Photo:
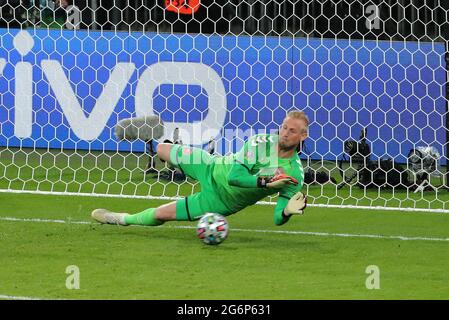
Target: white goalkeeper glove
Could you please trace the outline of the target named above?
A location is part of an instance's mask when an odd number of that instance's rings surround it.
[[[284,210],[284,214],[285,216],[296,215],[302,215],[307,205],[307,198],[302,192],[298,192],[288,201],[287,205]]]

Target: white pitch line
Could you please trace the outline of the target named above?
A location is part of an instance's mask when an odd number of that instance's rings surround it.
[[[388,236],[386,235],[360,234],[333,233],[325,232],[294,231],[290,230],[270,230],[250,229],[230,228],[231,231],[243,232],[262,233],[287,234],[294,235],[304,235],[323,236],[330,237],[361,238],[384,239],[389,239],[409,241],[436,241],[449,242],[449,238],[421,237],[416,237],[397,235]],[[0,217],[0,221],[28,222],[49,223],[72,224],[98,224],[94,222],[82,221],[61,220],[30,218],[1,217]],[[194,229],[194,226],[160,226],[157,228],[191,229]]]
[[[6,221],[25,222],[32,222],[49,223],[72,224],[70,223],[77,224],[92,224],[91,222],[83,221],[60,220],[47,219],[33,218],[24,218],[6,217],[0,217],[0,220]]]
[[[20,190],[0,189],[0,193],[30,194],[57,196],[66,196],[89,197],[131,199],[158,200],[162,200],[166,201],[171,200],[177,200],[183,198],[179,196],[175,197],[163,196],[155,196],[147,195],[148,196],[137,195],[104,194],[92,193],[70,192],[44,191]],[[449,213],[449,209],[441,209],[411,208],[376,206],[348,205],[316,204],[308,203],[308,207],[321,208],[344,209],[350,209],[382,211],[416,212],[421,213],[445,213],[445,214]],[[269,205],[274,206],[277,202],[260,201],[256,204],[263,205]]]
[[[383,239],[408,240],[437,241],[445,241],[449,242],[449,238],[443,238],[421,237],[395,236],[376,235],[366,234],[351,234],[339,233],[317,232],[300,231],[280,230],[268,230],[250,229],[246,229],[232,228],[231,231],[245,232],[262,233],[290,234],[309,235],[317,236],[340,237],[351,237],[366,238]],[[169,228],[186,228],[190,229],[195,227],[183,226],[170,227],[166,226]]]
[[[16,296],[4,295],[0,295],[0,299],[13,300],[43,300],[42,298],[32,297]]]
[[[17,296],[0,294],[0,299],[11,300],[60,300],[62,299],[49,298],[33,297],[21,296]]]

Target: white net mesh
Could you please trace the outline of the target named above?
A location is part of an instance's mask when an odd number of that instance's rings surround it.
[[[306,170],[306,190],[311,204],[401,208],[449,211],[448,178],[448,74],[449,4],[445,1],[206,1],[202,0],[154,1],[0,0],[0,189],[10,192],[29,191],[145,197],[175,197],[188,195],[199,188],[195,182],[170,169],[153,156],[157,141],[171,140],[206,148],[217,154],[227,154],[238,150],[249,135],[277,129],[288,110],[300,109],[306,112],[311,121],[309,136],[301,154]],[[156,141],[119,141],[115,136],[115,126],[122,119],[154,115],[164,121],[165,133]]]

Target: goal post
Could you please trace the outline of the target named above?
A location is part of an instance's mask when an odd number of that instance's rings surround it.
[[[170,0],[96,1],[92,0],[34,1],[0,1],[0,187],[3,192],[22,192],[157,198],[164,199],[182,197],[199,189],[196,182],[169,168],[154,156],[156,143],[165,141],[180,142],[213,151],[217,156],[236,152],[247,138],[255,133],[276,132],[289,109],[302,109],[310,118],[309,136],[300,155],[306,170],[305,190],[312,205],[449,212],[449,52],[449,5],[444,1],[348,1],[292,1],[256,0],[252,1]],[[163,135],[154,139],[125,141],[116,137],[116,126],[122,119],[147,117],[156,114],[164,124]],[[276,198],[269,198],[263,203],[274,203]]]

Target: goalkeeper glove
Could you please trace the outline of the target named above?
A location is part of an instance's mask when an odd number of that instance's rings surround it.
[[[297,185],[298,181],[294,178],[290,176],[284,174],[280,174],[270,178],[264,177],[259,177],[257,181],[257,186],[259,187],[263,187],[280,189],[287,185],[292,184]]]
[[[307,198],[302,192],[298,192],[288,201],[287,205],[284,210],[284,215],[287,216],[294,215],[292,214],[298,215],[302,215],[307,205]]]

